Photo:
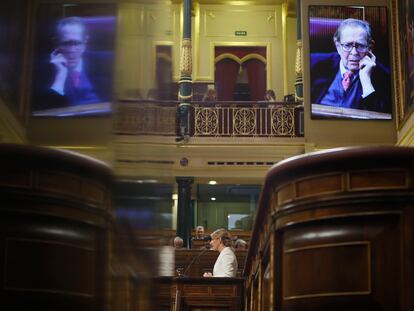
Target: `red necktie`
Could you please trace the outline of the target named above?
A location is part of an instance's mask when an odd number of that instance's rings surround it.
[[[76,89],[80,84],[80,72],[76,71],[72,71],[71,73],[70,71],[70,78],[72,82],[72,84]]]
[[[345,92],[348,89],[352,81],[352,77],[353,75],[351,71],[346,71],[344,74],[342,82],[342,86],[343,86]]]

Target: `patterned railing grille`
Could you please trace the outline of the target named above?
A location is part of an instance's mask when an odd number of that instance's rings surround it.
[[[303,137],[303,106],[295,104],[280,103],[232,102],[202,103],[198,102],[192,104],[190,118],[190,132],[192,136],[205,137],[228,137],[232,136],[241,137]],[[123,101],[118,104],[117,115],[116,132],[120,134],[139,135],[155,135],[176,136],[176,114],[177,102],[143,101]]]
[[[176,136],[176,110],[177,104],[173,102],[141,101],[123,101],[118,104],[117,114],[116,131],[118,134],[141,135],[151,135]]]
[[[194,104],[194,136],[290,136],[303,136],[300,125],[300,113],[304,111],[302,106],[287,104],[270,104],[272,105],[254,104],[249,106],[243,105],[225,103],[224,105],[218,104],[207,106],[203,104]]]

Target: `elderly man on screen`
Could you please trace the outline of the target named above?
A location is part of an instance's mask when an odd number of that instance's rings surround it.
[[[87,109],[96,109],[105,105],[96,105],[110,102],[112,98],[113,54],[111,43],[113,38],[112,30],[114,21],[111,17],[87,17],[83,18],[73,16],[59,19],[54,27],[54,36],[50,38],[43,38],[42,43],[52,39],[53,46],[39,44],[38,51],[40,58],[35,64],[35,78],[33,82],[33,111],[59,108],[58,110],[62,112],[87,111]],[[92,36],[89,34],[93,34],[93,43],[89,42]],[[65,109],[74,106],[84,106],[75,108]],[[95,31],[98,27],[100,32]]]
[[[86,73],[86,65],[83,57],[89,37],[87,33],[86,27],[82,19],[78,17],[69,17],[60,20],[57,26],[57,46],[50,55],[50,63],[55,67],[55,76],[50,89],[62,96],[66,96],[71,104],[75,105],[80,104],[93,103],[100,102],[95,92],[94,87]]]
[[[390,73],[388,68],[378,62],[372,50],[373,46],[372,34],[370,26],[366,21],[351,18],[342,21],[334,34],[333,39],[337,52],[333,53],[312,53],[310,61],[311,77],[311,94],[312,104],[320,104],[330,106],[349,108],[389,113],[391,112],[390,91]]]

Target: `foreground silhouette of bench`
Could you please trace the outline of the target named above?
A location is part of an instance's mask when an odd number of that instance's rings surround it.
[[[111,202],[111,170],[105,164],[87,157],[72,153],[53,149],[24,145],[0,144],[0,267],[0,298],[2,306],[10,306],[12,310],[104,310],[107,290],[109,247],[108,242]]]
[[[250,245],[244,273],[247,280],[246,303],[253,311],[259,308],[284,311],[309,310],[382,310],[391,311],[414,310],[414,249],[414,148],[378,146],[334,149],[295,157],[281,162],[273,167],[267,174],[260,200],[252,238],[256,243]]]

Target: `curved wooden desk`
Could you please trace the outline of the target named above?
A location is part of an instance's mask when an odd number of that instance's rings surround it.
[[[244,273],[248,277],[246,302],[253,310],[257,305],[278,310],[414,310],[414,190],[414,148],[386,147],[362,147],[330,150],[291,158],[276,165],[267,173]]]
[[[106,285],[108,278],[108,224],[110,220],[111,195],[110,197],[111,170],[101,162],[73,153],[25,145],[0,144],[0,277],[2,281],[0,287],[1,308],[10,306],[10,310],[104,310]]]

